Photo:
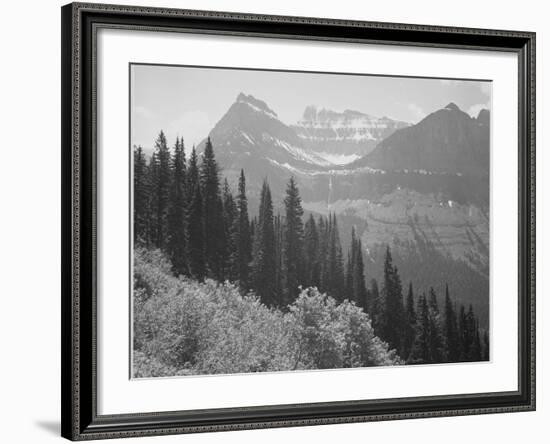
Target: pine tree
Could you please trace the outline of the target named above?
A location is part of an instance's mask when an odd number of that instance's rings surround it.
[[[222,252],[223,256],[223,265],[224,269],[223,274],[225,278],[233,282],[238,280],[238,270],[235,265],[237,253],[236,255],[237,248],[236,245],[237,237],[235,233],[238,229],[238,210],[228,182],[226,177],[224,181],[222,196],[222,201],[223,217],[222,219],[224,231],[225,245],[225,251]]]
[[[446,358],[447,362],[458,362],[460,358],[460,352],[458,328],[455,310],[449,294],[449,288],[446,284],[445,307],[445,317],[444,330],[446,346]]]
[[[193,146],[189,160],[189,164],[187,170],[187,188],[188,192],[187,194],[188,204],[191,202],[196,184],[200,185],[198,157],[195,146]]]
[[[275,254],[275,240],[273,208],[271,193],[266,180],[262,186],[259,215],[254,234],[254,249],[252,269],[254,288],[256,293],[267,306],[280,306],[282,302],[280,295],[276,293],[275,269],[276,265]]]
[[[236,256],[234,263],[235,268],[234,273],[239,283],[241,290],[245,292],[249,290],[250,286],[250,270],[252,239],[251,241],[252,232],[251,225],[249,221],[248,210],[248,202],[246,194],[246,181],[243,169],[241,169],[239,180],[237,202],[237,226],[234,232],[235,239],[234,241]]]
[[[352,230],[352,235],[355,239],[352,241],[354,245],[352,249],[352,296],[357,305],[365,310],[366,310],[368,305],[367,296],[367,292],[365,282],[364,270],[363,253],[361,238],[355,238],[355,229]]]
[[[372,278],[370,282],[370,303],[368,308],[368,312],[372,321],[372,325],[377,335],[380,336],[379,332],[382,328],[383,323],[382,314],[382,303],[380,299],[380,295],[376,279]]]
[[[433,288],[430,288],[429,309],[429,321],[430,343],[430,354],[432,363],[440,363],[444,361],[444,347],[440,316],[436,294]]]
[[[284,291],[283,287],[284,281],[284,255],[285,233],[285,226],[284,221],[281,215],[278,213],[274,219],[275,247],[275,267],[274,271],[275,277],[275,295],[284,295]]]
[[[483,336],[483,341],[482,360],[485,361],[489,361],[490,359],[490,353],[489,336],[487,331],[485,329]]]
[[[318,254],[319,252],[319,235],[316,222],[312,214],[310,213],[309,217],[305,224],[304,231],[304,252],[305,256],[304,273],[304,282],[306,286],[319,287],[320,283],[320,263]]]
[[[405,322],[404,337],[403,350],[401,355],[404,360],[408,360],[414,343],[416,332],[416,328],[417,318],[414,305],[414,296],[412,283],[410,281],[406,301],[405,314],[406,324]]]
[[[466,362],[469,352],[469,335],[467,325],[467,318],[465,310],[465,306],[461,305],[458,318],[458,327],[459,349],[459,362]]]
[[[155,143],[155,148],[154,155],[151,161],[151,178],[152,182],[151,186],[152,190],[151,200],[152,212],[152,238],[154,246],[161,249],[166,250],[168,239],[168,226],[167,221],[168,213],[171,175],[170,162],[170,152],[163,131],[160,131],[159,135]]]
[[[289,304],[297,297],[299,290],[299,286],[304,272],[303,267],[304,260],[303,253],[304,230],[302,221],[303,211],[299,191],[294,178],[292,176],[287,184],[286,195],[284,201],[286,217],[285,218],[284,243],[283,258],[284,256],[284,280],[283,287],[285,298],[285,305]]]
[[[204,240],[205,234],[204,230],[203,207],[201,188],[199,178],[198,162],[195,147],[193,147],[189,162],[188,175],[188,214],[187,233],[188,261],[189,271],[192,277],[200,281],[204,279],[206,273],[204,253]]]
[[[472,305],[470,303],[465,319],[464,331],[465,353],[465,361],[473,361],[476,354],[475,346],[476,326],[476,321]]]
[[[431,347],[430,318],[429,307],[425,296],[424,294],[419,297],[416,314],[417,319],[415,337],[408,360],[409,363],[417,364],[428,363],[432,362]]]
[[[177,138],[172,159],[172,177],[170,183],[170,201],[168,215],[168,242],[167,247],[175,275],[188,275],[187,256],[187,242],[186,237],[187,229],[186,225],[187,221],[187,205],[186,186],[187,182],[186,171],[186,162],[184,148],[183,139]]]
[[[384,264],[384,285],[383,289],[384,307],[384,324],[382,330],[382,338],[393,348],[397,350],[401,350],[402,341],[403,313],[403,300],[401,283],[397,268],[393,266],[392,258],[389,246],[388,245]]]
[[[481,361],[482,359],[482,352],[481,341],[480,336],[479,329],[476,325],[473,341],[471,350],[470,361],[475,362]]]
[[[204,149],[200,171],[200,179],[203,204],[203,216],[205,236],[204,243],[205,259],[208,276],[220,281],[224,281],[224,268],[225,236],[223,224],[223,208],[221,198],[218,166],[216,162],[213,147],[210,138],[208,138]]]
[[[133,219],[134,241],[135,244],[139,243],[148,246],[149,236],[149,189],[150,185],[149,180],[147,162],[142,147],[134,147],[134,163],[133,172],[134,178],[133,187]]]
[[[319,271],[319,282],[318,287],[321,292],[326,292],[328,284],[329,277],[328,268],[328,230],[327,223],[323,216],[319,216],[318,223],[318,232],[319,244],[318,249]]]
[[[341,302],[344,298],[345,284],[345,278],[343,264],[342,248],[341,246],[337,222],[335,213],[329,216],[327,232],[328,236],[328,242],[326,271],[326,290],[330,296]]]

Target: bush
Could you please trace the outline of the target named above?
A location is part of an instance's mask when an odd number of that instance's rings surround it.
[[[168,376],[194,374],[240,373],[305,369],[318,369],[399,364],[399,360],[394,351],[389,351],[387,345],[374,335],[368,315],[348,300],[338,305],[334,299],[318,292],[315,288],[304,289],[286,313],[267,307],[253,294],[241,295],[237,287],[230,283],[221,284],[210,279],[202,283],[184,278],[176,278],[170,274],[169,263],[160,252],[136,249],[134,271],[134,377]]]

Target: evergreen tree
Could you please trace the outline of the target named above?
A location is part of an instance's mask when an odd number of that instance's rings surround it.
[[[416,313],[417,317],[415,337],[408,360],[409,363],[417,364],[428,363],[432,362],[431,348],[430,318],[429,307],[425,296],[424,294],[419,297],[417,309]]]
[[[467,325],[467,319],[465,309],[463,305],[461,305],[458,318],[459,348],[459,362],[466,362],[469,352],[469,337]]]
[[[236,243],[237,239],[236,232],[239,226],[238,209],[226,178],[224,182],[222,197],[223,219],[223,223],[225,243],[225,251],[222,252],[223,256],[223,263],[224,269],[223,274],[225,278],[233,282],[238,280],[238,269],[235,265],[237,254],[237,250]]]
[[[328,236],[327,261],[325,269],[326,277],[326,290],[330,296],[341,302],[344,298],[345,290],[345,278],[344,274],[342,250],[336,217],[337,215],[333,214],[329,216],[327,232]]]
[[[317,226],[318,226],[319,247],[318,251],[319,269],[319,285],[318,287],[321,292],[326,292],[328,284],[329,279],[328,266],[328,223],[323,216],[319,216],[318,222]]]
[[[384,285],[383,289],[384,307],[384,324],[382,330],[382,338],[394,349],[400,351],[402,343],[403,311],[403,300],[401,283],[397,268],[393,266],[392,258],[389,246],[387,246],[384,268]]]
[[[134,240],[135,244],[139,243],[147,246],[149,239],[149,186],[150,188],[147,162],[142,147],[134,147],[134,163],[133,172],[134,178],[133,187],[133,218]]]
[[[186,162],[184,148],[183,139],[177,138],[172,159],[172,175],[170,189],[170,202],[168,216],[168,243],[167,247],[175,275],[188,275],[187,259],[186,236],[187,229],[186,225],[187,219],[186,215],[187,209],[186,182]]]
[[[266,180],[262,186],[259,214],[258,220],[254,232],[254,249],[252,269],[254,288],[256,293],[266,305],[271,306],[281,305],[281,298],[276,292],[275,269],[276,265],[275,254],[275,240],[273,208],[271,193]]]
[[[198,157],[195,146],[193,146],[189,160],[189,164],[187,170],[187,185],[186,189],[188,190],[187,196],[188,204],[189,205],[192,199],[195,187],[197,184],[200,185]]]
[[[284,295],[283,285],[284,281],[284,263],[285,225],[283,219],[280,214],[278,214],[274,219],[275,247],[275,295]]]
[[[356,227],[352,226],[351,238],[350,247],[348,253],[347,262],[345,270],[345,296],[348,300],[357,302],[355,299],[353,280],[354,282],[355,265],[354,263],[356,258],[355,249],[356,249],[355,228]]]
[[[444,361],[444,347],[440,316],[436,294],[433,288],[430,288],[429,313],[429,322],[430,344],[430,354],[432,363],[440,363]]]
[[[352,297],[358,306],[366,310],[368,305],[367,296],[367,292],[365,283],[364,268],[362,243],[360,238],[355,238],[355,230],[352,228],[352,242],[353,246],[352,251]]]
[[[485,361],[489,361],[490,359],[490,354],[489,337],[488,333],[485,329],[483,336],[483,341],[482,360]]]
[[[251,224],[249,223],[248,208],[248,202],[246,194],[246,181],[243,169],[241,169],[238,188],[237,205],[238,214],[237,221],[238,225],[234,231],[235,238],[234,243],[236,250],[236,259],[233,264],[237,268],[234,272],[239,283],[241,290],[246,292],[250,287],[250,277],[249,279],[250,269],[252,241],[251,239],[252,233]]]
[[[298,294],[302,276],[304,272],[303,267],[303,248],[304,230],[302,221],[303,211],[300,195],[294,178],[291,177],[287,185],[286,194],[284,201],[286,217],[285,218],[284,243],[283,255],[284,259],[284,270],[285,280],[284,284],[285,305],[289,304],[295,299]]]
[[[382,302],[380,299],[380,295],[376,279],[372,278],[370,284],[370,303],[368,309],[368,311],[372,321],[372,325],[377,335],[380,336],[379,332],[382,328],[383,323],[382,314]]]
[[[151,196],[152,218],[152,240],[155,247],[160,248],[166,251],[168,239],[168,227],[167,220],[168,214],[171,176],[170,159],[170,152],[163,131],[160,131],[159,135],[155,143],[155,148],[154,155],[151,161],[151,178],[152,182],[151,187],[152,191]]]
[[[204,239],[205,235],[204,228],[202,195],[199,178],[198,162],[195,147],[193,147],[189,162],[188,175],[188,212],[187,235],[188,259],[188,264],[190,275],[201,282],[204,278],[206,274],[204,252]]]
[[[446,358],[447,362],[458,362],[460,358],[460,352],[458,328],[455,310],[450,298],[448,285],[446,285],[445,306],[445,317],[444,330],[446,346]]]
[[[468,310],[466,314],[464,327],[465,357],[465,361],[473,361],[476,354],[477,350],[475,350],[476,330],[476,320],[473,309],[473,307],[470,303]]]
[[[476,326],[472,344],[470,358],[469,360],[473,362],[477,362],[482,360],[482,352],[481,341],[480,337],[479,328]]]
[[[203,212],[204,230],[206,235],[204,239],[204,251],[208,276],[220,281],[224,281],[224,269],[225,233],[223,223],[223,208],[221,198],[218,166],[216,162],[213,147],[210,138],[208,138],[204,149],[200,171],[200,179],[203,204]]]
[[[412,282],[409,283],[407,296],[406,300],[405,315],[406,322],[405,324],[404,335],[403,350],[401,356],[404,360],[408,360],[412,349],[415,338],[416,332],[416,327],[417,319],[414,304],[414,298]]]
[[[309,217],[305,224],[304,235],[305,269],[304,276],[305,284],[306,286],[319,287],[320,283],[319,237],[319,235],[316,222],[312,214],[310,213]]]

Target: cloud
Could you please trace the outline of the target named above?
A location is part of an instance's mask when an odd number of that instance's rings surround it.
[[[408,104],[407,107],[411,116],[411,123],[416,123],[423,119],[427,114],[426,113],[421,107],[413,103],[414,104]]]
[[[485,96],[490,97],[492,86],[492,82],[487,82],[489,81],[485,82],[478,82],[478,83],[480,90]]]
[[[184,113],[179,117],[169,123],[166,129],[167,137],[174,142],[176,137],[183,137],[186,148],[186,150],[191,150],[192,145],[196,145],[206,138],[213,126],[207,113],[203,111],[189,111]]]
[[[134,112],[136,117],[146,119],[151,119],[153,118],[153,114],[150,110],[143,106],[134,106]]]

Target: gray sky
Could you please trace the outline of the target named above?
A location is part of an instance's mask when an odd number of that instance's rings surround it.
[[[348,109],[360,111],[376,117],[386,116],[393,119],[416,123],[428,114],[453,102],[466,112],[475,115],[483,107],[490,108],[491,82],[353,75],[321,74],[248,70],[142,65],[132,65],[132,104],[131,108],[132,128],[132,145],[141,145],[145,148],[151,148],[161,128],[165,131],[170,146],[174,143],[176,136],[184,136],[186,149],[200,142],[227,111],[240,92],[250,94],[266,103],[285,124],[293,124],[300,120],[306,106],[312,105],[337,111]]]

